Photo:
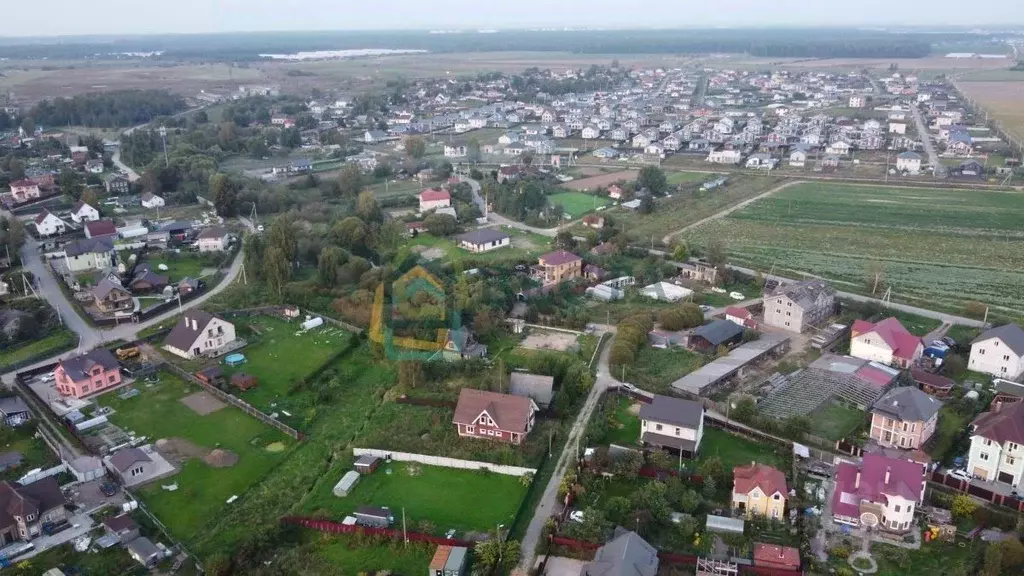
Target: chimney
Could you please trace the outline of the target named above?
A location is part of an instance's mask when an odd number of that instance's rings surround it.
[[[1002,403],[1001,399],[1000,401],[996,401],[994,407],[994,412],[999,413],[1001,409]]]
[[[785,551],[784,547],[780,546],[778,548],[779,555],[779,559],[783,559],[785,555]]]
[[[891,467],[887,467],[884,479],[884,484],[888,484],[890,480]]]
[[[861,474],[860,470],[858,469],[856,474],[854,487],[855,489],[859,489]]]

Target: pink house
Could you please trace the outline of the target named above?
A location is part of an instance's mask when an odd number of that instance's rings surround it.
[[[902,387],[892,389],[876,402],[871,409],[872,418],[871,422],[870,437],[883,446],[907,449],[918,449],[927,441],[934,432],[942,403],[934,397],[914,387]]]
[[[80,398],[94,395],[119,386],[122,381],[118,362],[108,350],[101,348],[60,362],[55,371],[55,384],[58,390],[62,395]]]
[[[914,510],[922,502],[926,487],[925,468],[920,463],[873,454],[865,453],[861,465],[844,462],[837,467],[835,478],[835,488],[831,502],[834,522],[857,527],[878,527],[889,532],[904,533],[914,528]]]

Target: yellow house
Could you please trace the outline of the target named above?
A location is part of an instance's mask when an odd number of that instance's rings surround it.
[[[734,468],[734,486],[732,496],[732,507],[743,512],[747,517],[756,514],[779,520],[783,520],[788,491],[784,474],[773,467],[752,462],[749,466],[742,466]]]

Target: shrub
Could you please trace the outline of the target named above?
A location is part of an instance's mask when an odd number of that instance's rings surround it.
[[[849,548],[844,546],[836,546],[829,550],[829,554],[837,558],[842,559],[846,559],[850,556],[851,552]]]

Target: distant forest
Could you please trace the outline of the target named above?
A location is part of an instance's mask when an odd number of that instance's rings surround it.
[[[39,39],[0,39],[0,58],[58,59],[111,58],[117,53],[164,52],[159,58],[167,60],[252,61],[260,59],[259,54],[322,50],[365,49],[420,49],[432,52],[555,51],[590,54],[695,53],[744,53],[759,57],[818,58],[919,58],[930,54],[936,35],[916,32],[897,33],[869,30],[835,29],[736,29],[732,30],[509,31],[490,33],[433,34],[407,31],[355,32],[252,33],[136,36],[120,38],[70,37],[57,40]],[[943,42],[984,41],[989,36],[962,32],[950,32],[941,35]]]
[[[83,94],[68,98],[59,98],[39,102],[28,114],[35,122],[36,126],[54,127],[75,125],[104,128],[120,128],[146,123],[160,116],[168,116],[186,110],[186,102],[182,97],[159,90],[122,90],[108,92]]]

